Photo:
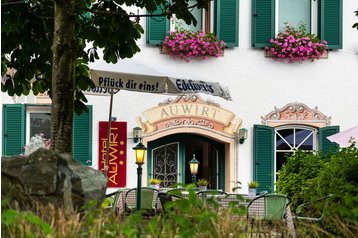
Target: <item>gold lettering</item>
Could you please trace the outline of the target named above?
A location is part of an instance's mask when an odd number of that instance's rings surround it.
[[[220,111],[214,108],[212,108],[213,114],[213,116],[211,117],[216,118],[216,113]]]
[[[165,117],[163,116],[168,117],[169,115],[165,110],[165,108],[163,108],[161,114],[161,118]]]
[[[190,114],[192,106],[191,104],[189,109],[189,105],[185,104],[186,105],[181,105],[182,107],[182,111],[183,109],[184,114]]]
[[[203,106],[201,115],[205,115],[204,114],[208,117],[209,117],[208,114],[208,112],[209,108],[205,106]]]
[[[109,177],[109,181],[110,181],[115,184],[117,185],[116,181],[115,180],[116,174],[114,174]]]
[[[171,115],[177,115],[178,113],[178,109],[176,104],[175,107],[175,111],[174,113],[172,109],[173,107],[174,106],[170,106],[170,111]]]

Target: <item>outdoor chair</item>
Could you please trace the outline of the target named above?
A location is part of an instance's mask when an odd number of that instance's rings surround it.
[[[254,224],[256,224],[259,233],[265,232],[271,232],[272,230],[276,230],[276,234],[280,229],[282,232],[282,236],[284,236],[286,224],[285,219],[286,209],[290,202],[290,198],[285,195],[277,194],[265,194],[255,198],[248,204],[247,211],[247,217],[248,225],[252,224],[251,225],[251,231],[253,231]]]
[[[159,192],[157,189],[146,187],[142,187],[141,190],[141,206],[142,214],[148,216],[153,216],[156,214],[157,206],[156,207]],[[137,188],[133,188],[133,189],[128,190],[125,195],[125,210],[126,214],[129,214],[134,212],[137,211],[136,202],[136,196]]]
[[[296,210],[294,218],[297,224],[300,221],[313,222],[317,222],[321,224],[322,224],[323,219],[326,212],[327,206],[330,199],[330,198],[334,195],[330,194],[328,195],[320,198],[315,200],[316,201],[307,202],[300,205],[296,208]]]
[[[174,209],[167,207],[168,203],[179,199],[184,199],[183,197],[176,195],[168,193],[159,193],[159,198],[163,211],[164,214],[167,214],[168,212],[173,210]]]

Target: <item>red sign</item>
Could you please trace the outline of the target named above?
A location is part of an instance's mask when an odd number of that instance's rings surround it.
[[[108,170],[107,174],[108,182],[108,187],[116,188],[119,187],[126,187],[126,171],[127,157],[126,153],[127,149],[127,122],[111,122],[111,127],[109,139],[109,145]],[[100,121],[99,124],[99,170],[104,171],[104,169],[107,153],[107,135],[108,121]]]

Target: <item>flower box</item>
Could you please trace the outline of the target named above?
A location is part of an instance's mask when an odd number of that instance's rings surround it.
[[[273,56],[269,48],[265,48],[265,57],[269,58],[273,58]],[[322,54],[319,59],[328,59],[329,51],[327,50],[325,50]]]
[[[321,41],[316,35],[312,34],[306,33],[305,25],[301,25],[297,31],[292,25],[286,25],[283,31],[278,33],[275,39],[270,39],[270,46],[266,48],[265,54],[267,57],[271,57],[277,60],[286,60],[291,63],[296,62],[300,62],[308,60],[312,61],[316,59],[327,58],[328,56],[327,49],[328,51],[327,41]]]
[[[161,53],[169,55],[175,58],[179,58],[187,61],[191,58],[203,59],[207,59],[210,57],[216,57],[223,56],[224,52],[225,44],[223,41],[218,41],[213,33],[205,33],[201,31],[195,31],[181,30],[179,31],[173,31],[169,32],[161,46]]]

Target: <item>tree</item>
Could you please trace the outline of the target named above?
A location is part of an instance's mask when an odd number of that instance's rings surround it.
[[[189,0],[179,0],[170,2],[165,0],[81,0],[58,0],[50,1],[28,0],[4,0],[2,4],[1,53],[3,82],[1,89],[11,95],[28,95],[31,89],[34,94],[48,92],[52,100],[51,111],[51,149],[61,153],[72,153],[72,133],[73,111],[80,114],[85,108],[84,104],[87,100],[82,91],[94,86],[89,77],[88,63],[100,59],[97,50],[103,50],[103,59],[108,63],[115,63],[120,59],[131,57],[141,50],[135,42],[145,32],[139,22],[140,17],[149,17],[155,15],[136,15],[126,12],[123,5],[145,8],[150,12],[154,12],[160,5],[162,13],[155,16],[165,16],[169,18],[175,13],[177,18],[184,19],[187,24],[196,24],[196,20],[190,12],[191,7],[204,8],[209,0],[198,0],[196,5],[189,5]],[[7,74],[8,67],[17,70],[14,75]]]
[[[358,22],[353,24],[352,28],[357,28],[358,31]],[[357,17],[358,17],[358,10],[357,10],[354,12]]]

